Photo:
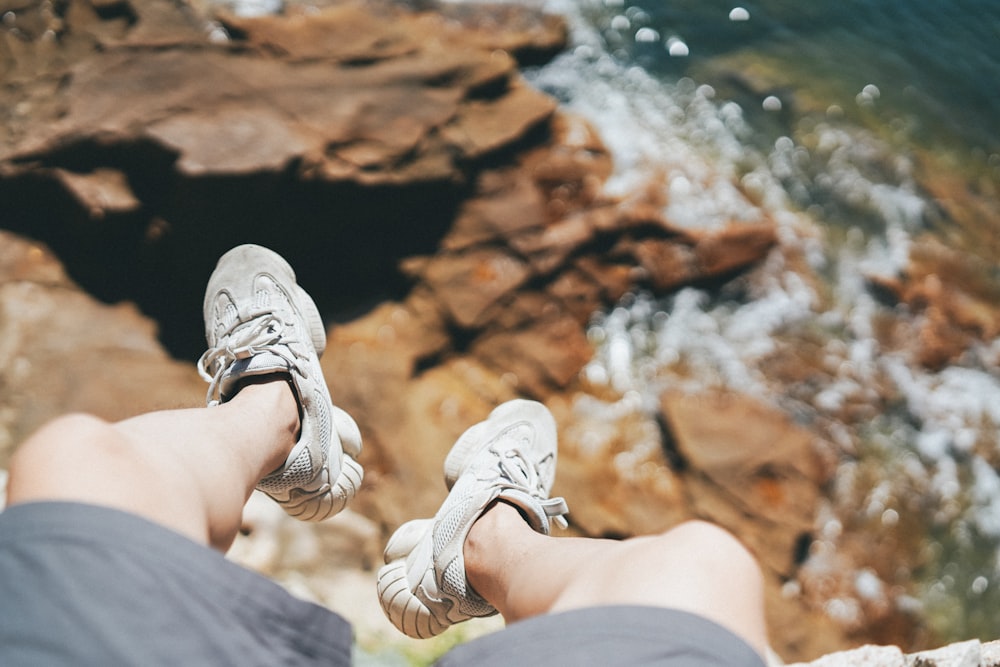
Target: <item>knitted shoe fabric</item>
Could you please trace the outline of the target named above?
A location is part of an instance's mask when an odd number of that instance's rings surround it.
[[[268,375],[285,375],[299,404],[301,434],[283,466],[260,481],[257,488],[279,503],[288,514],[302,520],[319,521],[335,515],[357,492],[364,474],[355,458],[361,453],[361,434],[355,422],[345,411],[333,405],[319,362],[326,345],[325,327],[313,300],[296,282],[295,273],[281,256],[259,245],[241,245],[222,255],[208,283],[204,303],[207,349],[198,362],[199,371],[209,384],[206,400],[210,407],[232,399],[247,379]]]

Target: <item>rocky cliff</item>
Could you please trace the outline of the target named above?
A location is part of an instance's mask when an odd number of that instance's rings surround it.
[[[325,527],[294,525],[254,503],[247,515],[249,537],[238,543],[232,556],[359,621],[359,643],[375,654],[389,640],[375,607],[372,580],[385,537],[403,521],[433,512],[443,495],[440,464],[455,437],[502,400],[523,395],[546,402],[561,425],[560,468],[555,491],[569,500],[572,534],[618,537],[657,531],[694,516],[715,520],[738,534],[757,554],[765,568],[775,649],[787,660],[804,660],[866,642],[897,643],[915,651],[930,642],[917,615],[888,595],[864,600],[852,581],[903,542],[889,539],[874,554],[861,547],[814,560],[818,526],[833,462],[821,436],[754,396],[668,390],[651,413],[580,374],[594,353],[586,332],[591,317],[637,289],[663,295],[688,284],[714,288],[752,272],[780,242],[774,226],[767,220],[696,231],[672,225],[654,186],[612,198],[603,189],[612,160],[589,125],[524,83],[518,67],[547,59],[566,45],[562,21],[511,6],[437,7],[347,1],[287,10],[281,17],[249,18],[163,0],[10,0],[0,32],[0,101],[0,397],[0,463],[41,422],[66,410],[85,410],[113,419],[156,408],[200,405],[204,389],[191,361],[201,352],[200,293],[217,256],[235,243],[260,242],[285,254],[329,320],[329,348],[323,363],[334,400],[356,416],[365,439],[366,484],[352,510]],[[850,623],[829,612],[830,601],[849,599],[863,612]],[[901,300],[927,299],[919,284],[885,284]]]

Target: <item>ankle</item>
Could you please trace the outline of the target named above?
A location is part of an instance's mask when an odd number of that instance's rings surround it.
[[[299,404],[287,376],[283,374],[275,374],[253,378],[242,386],[240,390],[227,404],[241,409],[264,413],[272,416],[274,433],[288,447],[280,447],[281,451],[280,458],[276,455],[273,469],[277,469],[285,463],[285,457],[298,440],[301,426]]]
[[[472,526],[463,545],[463,555],[467,580],[478,593],[492,603],[491,594],[497,574],[505,569],[509,550],[517,545],[522,537],[535,535],[529,524],[517,508],[503,501],[496,501],[488,507]]]

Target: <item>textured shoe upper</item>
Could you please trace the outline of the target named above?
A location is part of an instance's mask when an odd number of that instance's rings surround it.
[[[563,498],[548,498],[555,477],[556,457],[556,444],[539,441],[547,436],[539,431],[538,426],[528,421],[518,421],[500,431],[470,462],[455,484],[464,480],[474,480],[477,487],[493,489],[498,497],[517,506],[533,529],[544,534],[550,534],[550,518],[562,527],[566,527],[565,514],[569,511]]]
[[[540,404],[528,401],[511,401],[496,408],[487,420],[468,429],[454,445],[445,462],[445,481],[451,491],[433,520],[412,521],[400,528],[390,541],[385,553],[386,566],[379,573],[379,598],[390,620],[402,631],[416,637],[434,636],[452,624],[496,613],[496,609],[472,589],[467,580],[463,554],[464,543],[473,524],[493,502],[499,499],[516,506],[535,531],[548,535],[552,519],[564,526],[567,509],[564,499],[548,497],[555,475],[556,445],[555,424],[548,410]]]
[[[281,257],[263,247],[249,245],[236,247],[221,258],[208,284],[204,305],[207,349],[198,362],[199,372],[209,384],[206,400],[209,405],[224,403],[237,394],[243,382],[252,377],[285,374],[300,407],[300,436],[281,469],[261,480],[257,487],[282,504],[288,513],[305,520],[321,520],[342,509],[361,483],[362,470],[352,458],[361,452],[361,437],[356,424],[344,411],[332,405],[319,362],[327,340],[320,316],[309,296],[296,283],[293,271]]]
[[[235,296],[228,290],[219,291],[214,299],[211,319],[206,312],[206,329],[209,347],[199,360],[198,367],[203,378],[210,383],[207,398],[208,402],[223,402],[235,395],[237,382],[246,377],[283,371],[294,372],[306,380],[310,375],[310,361],[316,353],[301,322],[301,318],[291,305],[289,298],[270,276],[258,275],[254,280],[253,300],[241,309]]]
[[[466,466],[453,485],[449,500],[453,498],[458,502],[444,504],[435,519],[433,530],[433,553],[437,590],[424,593],[454,600],[454,608],[448,608],[448,617],[453,620],[494,614],[496,610],[469,586],[466,578],[462,548],[473,523],[493,501],[500,499],[516,506],[534,531],[549,535],[551,518],[564,528],[566,524],[564,516],[568,509],[563,498],[547,498],[555,476],[556,452],[554,428],[551,437],[544,425],[511,415],[511,422],[498,429],[489,419],[485,424],[495,430],[478,449],[468,453]],[[495,413],[492,418],[501,417]]]

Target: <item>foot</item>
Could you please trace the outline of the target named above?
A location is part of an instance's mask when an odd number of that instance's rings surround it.
[[[229,401],[248,380],[270,375],[286,377],[299,404],[300,435],[282,467],[260,481],[257,488],[276,500],[291,516],[308,521],[321,521],[339,512],[356,493],[364,474],[355,459],[361,452],[361,435],[355,422],[347,413],[333,405],[318,361],[326,345],[325,330],[317,308],[308,294],[298,285],[291,267],[278,254],[257,245],[240,245],[221,257],[208,283],[204,304],[204,312],[208,349],[198,362],[199,373],[210,383],[206,400],[210,406]]]
[[[557,451],[556,425],[547,408],[536,402],[516,400],[505,403],[493,410],[487,420],[468,429],[457,441],[445,461],[445,480],[450,492],[434,518],[410,521],[399,528],[390,539],[384,554],[386,564],[378,573],[378,594],[385,613],[398,629],[411,637],[426,638],[442,633],[450,625],[473,618],[493,615],[497,610],[474,591],[467,581],[462,547],[472,525],[496,501],[506,502],[516,507],[532,528],[540,533],[550,534],[550,519],[565,527],[566,504],[562,498],[549,499],[548,495],[554,479]]]

